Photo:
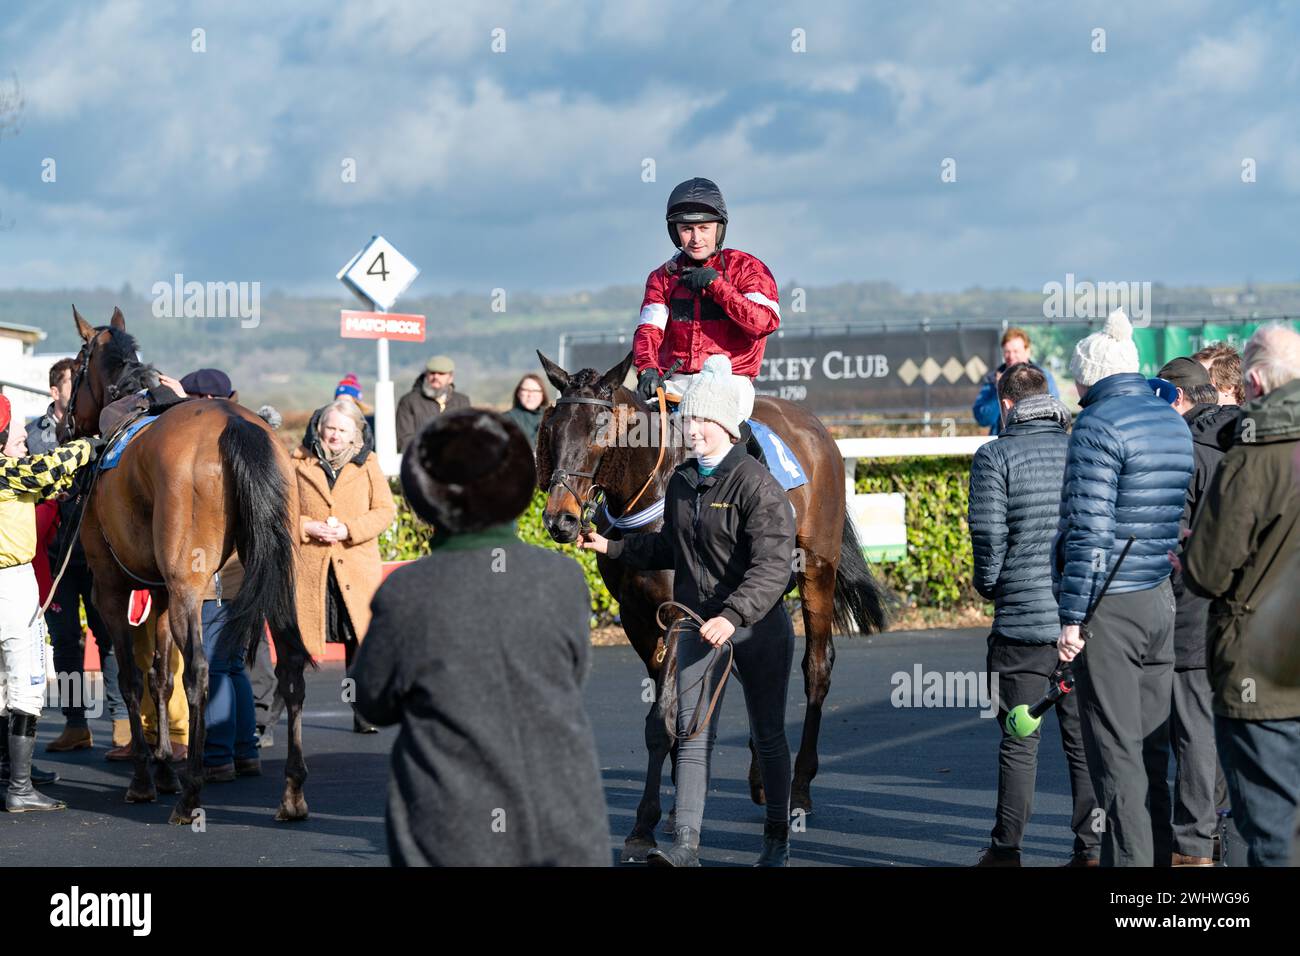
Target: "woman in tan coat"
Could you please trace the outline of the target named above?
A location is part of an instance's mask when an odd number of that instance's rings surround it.
[[[359,640],[363,640],[370,621],[370,603],[383,578],[377,538],[393,522],[396,510],[389,486],[374,455],[369,430],[356,404],[348,400],[337,400],[314,413],[301,446],[292,454],[299,494],[301,563],[297,592],[298,619],[304,643],[313,656],[322,656],[327,642],[344,643],[347,666],[350,670]],[[354,731],[373,734],[376,729],[354,715]]]

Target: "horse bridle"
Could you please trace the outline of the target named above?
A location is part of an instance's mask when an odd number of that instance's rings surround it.
[[[596,482],[605,451],[610,447],[606,444],[602,447],[590,472],[573,471],[561,468],[554,468],[548,490],[548,496],[558,484],[569,492],[580,505],[580,528],[588,528],[596,508],[604,504],[606,491]],[[662,383],[656,390],[660,419],[660,432],[659,453],[655,465],[638,491],[624,509],[624,515],[629,514],[651,485],[664,459],[667,443],[667,413],[665,392]],[[556,404],[591,404],[613,410],[616,406],[613,401],[591,397],[575,396],[562,396],[556,400]],[[567,478],[586,478],[589,482],[586,495],[579,495],[569,483]],[[681,365],[680,361],[673,365],[671,372]]]
[[[603,444],[590,471],[575,471],[558,467],[554,469],[548,489],[548,495],[558,486],[562,487],[571,494],[580,506],[580,527],[585,528],[589,526],[596,508],[603,504],[605,499],[605,490],[595,481],[608,446]],[[555,404],[581,404],[594,405],[612,410],[616,407],[613,401],[591,397],[575,396],[562,396],[556,400]],[[583,478],[589,481],[586,493],[580,496],[569,482],[569,478]]]
[[[83,344],[80,354],[80,362],[72,380],[69,401],[64,418],[67,428],[67,434],[70,439],[75,433],[75,414],[76,400],[81,384],[88,377],[89,364],[94,355],[95,341],[98,335],[98,330],[95,336]],[[121,383],[136,366],[144,367],[144,363],[127,361],[115,377],[106,387],[104,396],[100,400],[101,409],[122,397]]]

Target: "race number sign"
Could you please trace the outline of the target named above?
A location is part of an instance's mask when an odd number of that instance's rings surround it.
[[[385,239],[377,234],[336,276],[366,301],[372,302],[378,310],[387,312],[418,275],[420,271]]]
[[[341,337],[348,338],[386,339],[411,342],[425,342],[426,320],[424,315],[414,314],[385,313],[343,310],[341,318]]]

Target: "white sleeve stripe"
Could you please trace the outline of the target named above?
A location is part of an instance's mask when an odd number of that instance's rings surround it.
[[[640,324],[652,324],[661,330],[665,329],[669,313],[666,305],[655,303],[644,305],[640,313]]]
[[[743,293],[746,298],[758,304],[770,308],[780,319],[780,311],[779,304],[760,293],[756,292]]]

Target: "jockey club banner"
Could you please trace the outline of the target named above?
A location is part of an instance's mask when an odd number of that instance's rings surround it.
[[[840,326],[836,329],[812,328],[779,332],[767,338],[761,372],[755,383],[756,393],[803,403],[823,418],[853,418],[869,415],[909,415],[953,413],[967,418],[983,377],[1001,361],[1000,327],[963,327],[881,331]],[[619,362],[631,348],[631,336],[607,336],[598,338],[568,337],[562,344],[562,365],[571,371],[590,366],[603,370]]]

